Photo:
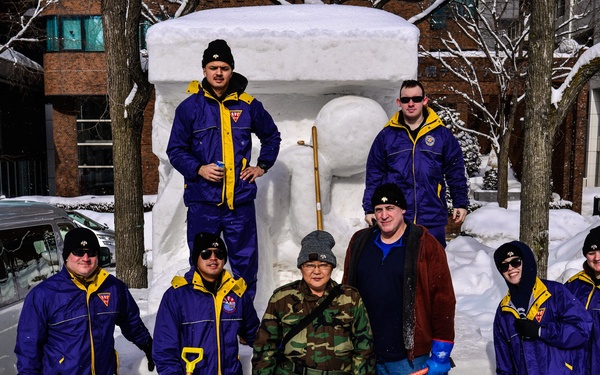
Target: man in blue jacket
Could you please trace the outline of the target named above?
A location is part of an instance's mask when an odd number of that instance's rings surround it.
[[[584,307],[563,284],[554,281],[544,280],[537,277],[537,267],[532,250],[525,243],[513,241],[500,246],[494,253],[495,264],[508,286],[508,293],[502,300],[497,309],[493,325],[493,332],[496,363],[496,374],[507,375],[590,374],[584,355],[592,329],[592,319]]]
[[[184,374],[186,366],[181,358],[183,347],[203,348],[203,359],[197,363],[193,374],[242,375],[242,367],[238,353],[238,337],[250,346],[254,343],[259,325],[259,320],[251,298],[246,292],[246,284],[242,278],[235,278],[223,268],[227,260],[227,250],[221,238],[217,235],[201,232],[195,236],[192,258],[195,264],[184,276],[175,276],[172,281],[172,287],[165,292],[158,310],[155,322],[153,355],[159,375]]]
[[[593,327],[590,340],[586,351],[587,363],[589,367],[588,374],[596,374],[600,373],[600,227],[596,227],[589,232],[585,239],[582,250],[586,259],[583,264],[583,270],[569,279],[566,286],[585,307],[592,317],[593,323]]]
[[[421,82],[413,80],[407,80],[402,83],[399,97],[396,101],[401,110],[394,115],[376,137],[371,147],[366,166],[366,185],[363,197],[363,208],[366,214],[365,220],[372,227],[374,223],[374,215],[371,201],[371,197],[377,187],[386,183],[395,183],[400,187],[406,198],[407,204],[405,217],[411,222],[425,226],[434,237],[445,247],[445,234],[448,217],[446,198],[446,182],[449,187],[454,209],[453,218],[456,223],[462,223],[466,217],[468,204],[468,189],[462,152],[458,142],[450,130],[446,128],[436,113],[427,107],[428,100]]]
[[[98,266],[98,255],[100,248],[96,235],[88,228],[74,228],[65,235],[63,253],[65,264],[62,270],[34,287],[25,299],[18,324],[15,352],[17,357],[17,368],[20,375],[41,374],[79,374],[112,375],[118,373],[118,361],[114,346],[114,332],[116,324],[120,327],[124,337],[138,346],[148,357],[148,368],[151,372],[155,368],[151,357],[152,337],[140,318],[138,307],[124,283]]]
[[[187,207],[187,240],[191,252],[195,235],[200,232],[222,233],[229,249],[229,257],[232,271],[245,279],[251,296],[255,296],[258,265],[258,248],[254,200],[257,192],[256,179],[264,175],[275,163],[281,143],[280,134],[272,118],[259,101],[244,91],[249,81],[243,76],[234,72],[234,60],[230,49],[225,41],[220,39],[210,42],[203,55],[202,66],[205,77],[200,86],[194,80],[187,91],[193,93],[177,107],[167,150],[169,159],[174,168],[184,176],[184,202]],[[252,132],[259,138],[261,145],[256,166],[251,166]]]

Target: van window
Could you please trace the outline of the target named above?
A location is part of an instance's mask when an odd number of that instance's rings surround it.
[[[58,249],[54,232],[51,224],[41,224],[18,228],[0,230],[0,307],[10,304],[23,299],[29,291],[33,287],[51,275],[60,271],[60,262],[59,258],[61,253]]]

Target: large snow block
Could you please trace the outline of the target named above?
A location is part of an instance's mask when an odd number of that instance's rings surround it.
[[[282,136],[281,148],[277,161],[269,173],[257,180],[258,190],[256,204],[260,257],[258,290],[270,293],[257,295],[256,306],[265,306],[273,288],[297,277],[296,260],[301,238],[314,229],[315,212],[310,202],[315,202],[313,148],[299,145],[298,140],[311,141],[312,125],[319,128],[319,165],[321,201],[324,222],[338,243],[335,251],[341,256],[348,239],[363,223],[361,200],[364,184],[361,180],[372,140],[395,111],[401,81],[417,77],[419,29],[396,15],[377,9],[343,5],[303,4],[215,9],[203,11],[152,26],[147,35],[149,58],[149,80],[156,85],[152,147],[160,161],[158,198],[153,210],[153,285],[150,299],[155,307],[169,284],[160,282],[187,271],[189,252],[186,239],[186,209],[183,203],[184,178],[170,164],[166,152],[176,106],[190,94],[185,92],[190,81],[203,79],[202,55],[211,40],[224,38],[231,47],[236,71],[248,78],[247,92],[263,103],[277,124]],[[251,165],[255,165],[260,142],[254,138]],[[280,251],[291,244],[294,250],[292,255]]]
[[[398,83],[406,79],[413,79],[417,77],[418,28],[392,13],[372,8],[343,5],[304,4],[300,5],[264,6],[216,9],[201,11],[176,19],[156,24],[149,29],[147,37],[149,56],[149,78],[153,84],[184,82],[203,78],[201,63],[203,51],[213,39],[225,39],[230,46],[235,60],[235,69],[250,80],[248,91],[254,94],[286,92],[313,94],[345,91],[355,93],[357,82],[360,87],[374,86],[384,89],[399,89]],[[289,85],[290,80],[297,84]]]

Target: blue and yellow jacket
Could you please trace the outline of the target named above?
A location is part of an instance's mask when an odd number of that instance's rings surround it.
[[[537,321],[541,327],[539,339],[525,339],[518,334],[515,328],[515,320],[519,319],[519,315],[508,294],[501,301],[496,313],[493,328],[494,344],[496,356],[496,374],[513,375],[588,374],[584,358],[584,348],[588,343],[592,326],[591,317],[580,302],[571,294],[565,286],[557,282],[536,278],[526,319]]]
[[[261,143],[258,162],[268,169],[274,164],[278,154],[281,140],[279,131],[272,118],[260,102],[244,91],[247,85],[247,79],[239,74],[234,72],[226,95],[219,100],[210,89],[203,88],[196,80],[189,85],[188,93],[193,93],[177,107],[166,152],[173,167],[183,175],[185,180],[184,203],[188,206],[199,203],[220,205],[225,203],[231,210],[237,205],[252,201],[256,196],[257,187],[255,183],[249,183],[239,178],[241,171],[250,166],[252,146],[252,132],[258,137]],[[225,169],[225,179],[219,182],[209,182],[197,174],[200,166],[222,161]],[[205,81],[203,85],[209,87]]]
[[[150,340],[150,334],[140,318],[138,307],[124,283],[100,268],[86,288],[77,278],[73,278],[65,266],[61,271],[32,289],[25,299],[18,325],[15,351],[17,358],[17,366],[19,374],[77,374],[110,375],[118,373],[118,358],[114,346],[114,332],[116,324],[120,327],[124,336],[139,347],[145,346]]]
[[[414,223],[430,227],[446,225],[448,221],[446,197],[446,181],[448,185],[454,208],[467,208],[469,203],[467,182],[462,151],[458,142],[450,130],[446,128],[434,110],[428,109],[427,117],[416,138],[412,137],[407,126],[400,122],[400,111],[394,115],[376,137],[371,147],[366,166],[366,184],[363,200],[364,213],[373,213],[371,198],[376,188],[384,183],[395,183],[400,187],[406,198],[407,208],[404,217]]]
[[[238,335],[250,345],[254,343],[259,325],[259,320],[251,298],[246,292],[246,282],[242,279],[235,279],[225,270],[216,296],[206,289],[198,272],[192,267],[183,277],[177,276],[173,278],[171,287],[164,294],[157,314],[154,333],[153,358],[160,375],[185,374],[185,363],[181,358],[183,347],[203,348],[203,359],[196,364],[193,374],[207,374],[222,375],[243,374],[238,352]]]
[[[584,270],[571,277],[565,285],[585,307],[592,317],[593,323],[593,327],[590,341],[586,353],[590,367],[589,374],[596,374],[600,373],[600,285],[597,285],[589,274],[593,274],[593,272],[586,262],[583,266]]]

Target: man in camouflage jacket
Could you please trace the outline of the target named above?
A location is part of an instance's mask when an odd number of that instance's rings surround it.
[[[375,374],[375,358],[372,351],[373,339],[366,309],[356,288],[344,285],[337,287],[337,283],[329,278],[336,263],[336,258],[331,250],[336,243],[329,233],[322,231],[313,231],[302,240],[302,247],[297,263],[302,272],[303,278],[283,286],[275,290],[265,311],[254,346],[253,365],[253,375],[272,374],[340,375],[349,374]],[[326,309],[301,331],[287,342],[283,348],[279,349],[282,340],[293,327],[316,307],[335,289],[340,288],[340,292]]]

